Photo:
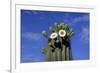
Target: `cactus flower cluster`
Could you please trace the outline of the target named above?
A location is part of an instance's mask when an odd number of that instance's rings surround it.
[[[72,60],[71,46],[70,39],[73,35],[74,33],[72,29],[67,25],[69,24],[62,23],[58,24],[56,23],[55,22],[54,27],[55,28],[51,27],[49,29],[51,33],[49,36],[48,33],[46,31],[42,31],[43,36],[47,38],[48,40],[48,42],[45,48],[42,49],[42,51],[45,55],[45,60],[48,61],[61,61]]]

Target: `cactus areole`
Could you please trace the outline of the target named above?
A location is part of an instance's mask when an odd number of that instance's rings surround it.
[[[70,39],[73,35],[74,33],[72,29],[66,24],[62,23],[59,24],[55,23],[55,25],[54,30],[51,26],[50,28],[51,29],[49,29],[51,33],[50,36],[51,37],[48,37],[48,42],[44,49],[42,49],[42,53],[46,54],[45,55],[45,60],[48,61],[63,61],[72,60],[72,55],[71,46]],[[46,30],[45,32],[44,30],[42,33],[44,37],[48,36]]]

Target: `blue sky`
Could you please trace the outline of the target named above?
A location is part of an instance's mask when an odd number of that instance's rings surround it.
[[[59,23],[63,22],[69,25],[74,31],[75,35],[71,38],[72,54],[73,60],[88,60],[89,58],[89,50],[90,52],[89,45],[89,13],[66,12],[62,12],[58,11],[60,12],[52,11],[46,11],[30,10],[21,10],[21,63],[36,62],[44,62],[45,60],[44,55],[45,54],[41,53],[41,49],[45,47],[47,43],[47,39],[42,36],[41,32],[44,30],[47,30],[45,31],[49,32],[49,27],[51,26],[54,27],[54,23],[56,22]],[[51,33],[47,33],[49,34]]]

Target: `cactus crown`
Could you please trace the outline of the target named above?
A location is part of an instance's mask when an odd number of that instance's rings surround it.
[[[48,38],[54,39],[52,38],[62,37],[68,40],[71,40],[69,39],[73,36],[74,32],[68,25],[69,24],[61,23],[59,24],[55,22],[54,25],[54,29],[53,27],[49,27],[49,31],[51,32],[51,37],[47,38],[50,39]],[[45,37],[49,36],[48,35],[46,31],[42,31],[42,35]],[[56,35],[56,33],[57,33],[57,34]]]

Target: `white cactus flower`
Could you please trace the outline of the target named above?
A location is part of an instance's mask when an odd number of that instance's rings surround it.
[[[66,33],[66,31],[64,30],[60,30],[59,33],[60,38],[61,37],[65,37]]]
[[[53,39],[57,38],[58,34],[54,32],[54,34],[53,32],[50,36],[51,39]]]

